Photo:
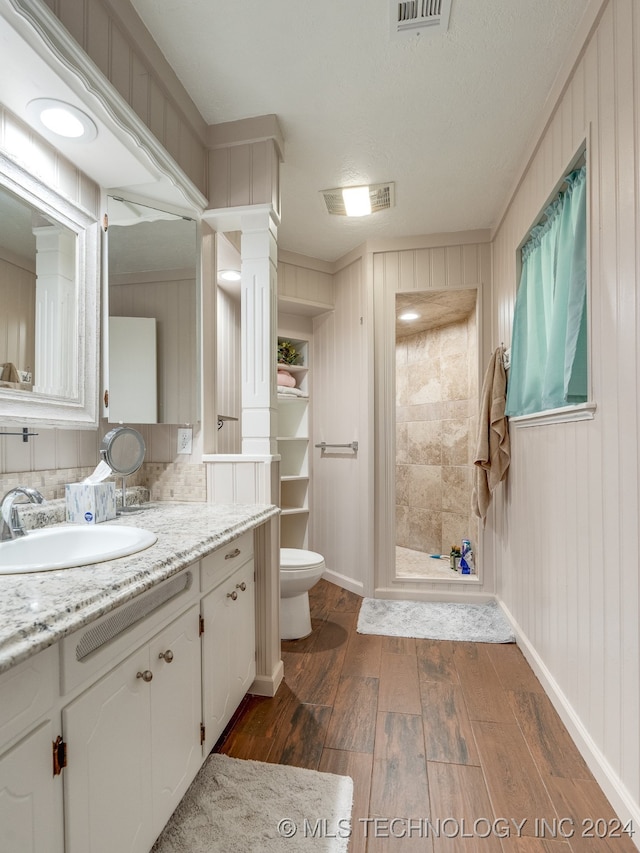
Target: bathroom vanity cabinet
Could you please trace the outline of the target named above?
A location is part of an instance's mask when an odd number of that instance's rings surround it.
[[[0,853],[112,853],[116,850],[141,853],[149,851],[251,684],[256,673],[254,530],[249,530],[173,575],[0,674]]]

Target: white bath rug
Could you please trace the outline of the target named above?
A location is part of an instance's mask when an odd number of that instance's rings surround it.
[[[481,604],[471,604],[440,602],[414,602],[365,598],[361,606],[357,628],[358,633],[402,637],[492,643],[506,643],[515,642],[515,637],[507,619],[496,602]]]
[[[152,849],[151,853],[248,853],[252,851],[263,853],[293,853],[304,852],[343,853],[347,850],[354,784],[349,777],[257,761],[236,759],[215,753],[208,758]]]

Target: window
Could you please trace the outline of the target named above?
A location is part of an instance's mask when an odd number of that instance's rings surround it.
[[[587,289],[586,165],[567,174],[561,191],[544,212],[544,220],[535,227],[521,250],[522,268],[515,306],[506,412],[509,417],[530,414],[586,402],[588,394],[587,355]]]

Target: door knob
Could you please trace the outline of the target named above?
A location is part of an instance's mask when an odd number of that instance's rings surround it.
[[[141,678],[144,682],[148,683],[152,680],[153,676],[152,672],[150,670],[146,670],[143,672],[138,672],[135,678]]]
[[[159,659],[163,659],[167,664],[171,663],[174,659],[174,654],[169,648],[167,651],[159,653]]]
[[[227,593],[227,597],[232,599],[234,601],[237,599],[238,595],[237,591],[235,589],[233,592],[229,593]]]
[[[239,584],[236,584],[236,589],[238,589],[238,587],[241,591],[245,591],[246,589],[246,584],[243,580],[243,582]]]

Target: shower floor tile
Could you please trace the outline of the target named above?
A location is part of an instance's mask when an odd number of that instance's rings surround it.
[[[450,569],[448,561],[432,559],[428,553],[396,546],[396,578],[414,578],[443,579],[450,581],[460,579],[460,575]]]

